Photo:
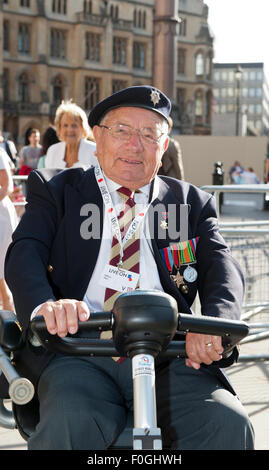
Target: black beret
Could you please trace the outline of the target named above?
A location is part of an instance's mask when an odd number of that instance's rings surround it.
[[[91,128],[98,124],[103,116],[112,109],[120,107],[135,107],[144,108],[156,112],[162,116],[167,120],[171,110],[171,103],[168,97],[162,92],[156,88],[151,86],[146,86],[132,86],[121,90],[115,93],[101,101],[91,110],[88,120]]]

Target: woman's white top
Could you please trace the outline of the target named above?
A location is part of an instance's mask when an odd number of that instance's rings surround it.
[[[79,147],[78,156],[78,161],[74,163],[73,167],[82,167],[86,169],[92,166],[95,166],[97,162],[97,158],[94,154],[97,145],[93,142],[85,139],[81,139]],[[65,157],[66,144],[64,141],[51,145],[48,150],[45,160],[45,168],[66,168],[66,163],[64,159]]]

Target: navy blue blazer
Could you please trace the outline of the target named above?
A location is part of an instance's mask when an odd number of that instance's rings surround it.
[[[49,299],[70,298],[82,300],[85,293],[96,263],[101,242],[100,238],[82,238],[80,231],[82,222],[86,220],[89,215],[81,215],[81,208],[86,204],[96,204],[100,209],[100,234],[103,226],[103,200],[96,182],[93,169],[85,170],[79,168],[60,171],[53,178],[49,170],[36,170],[31,172],[28,178],[26,211],[13,235],[13,241],[8,250],[5,268],[5,277],[13,295],[18,319],[23,329],[24,338],[26,338],[31,313],[36,306]],[[180,204],[188,205],[188,239],[199,237],[196,252],[196,268],[198,275],[196,282],[189,283],[188,293],[183,295],[171,279],[167,268],[160,254],[160,250],[171,242],[168,230],[160,232],[160,215],[157,210],[153,216],[152,245],[161,283],[165,292],[173,296],[177,301],[179,312],[192,314],[191,306],[198,291],[200,298],[202,314],[239,320],[243,296],[244,284],[242,272],[237,262],[233,258],[218,229],[214,198],[209,194],[188,183],[165,177],[157,177],[159,181],[159,193],[153,204],[154,208],[167,209],[169,225],[169,205],[175,204],[177,208],[177,227],[180,228]],[[18,371],[35,383],[52,355],[41,348],[35,348],[26,341],[24,348],[15,360]],[[209,366],[208,370],[217,375],[229,389],[234,391],[219,367]],[[220,365],[226,366],[228,362],[223,359]],[[238,356],[235,349],[232,361]]]

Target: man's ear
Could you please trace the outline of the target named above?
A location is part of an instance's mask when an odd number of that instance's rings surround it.
[[[101,128],[99,126],[95,125],[92,130],[94,137],[96,143],[98,139],[100,134]]]

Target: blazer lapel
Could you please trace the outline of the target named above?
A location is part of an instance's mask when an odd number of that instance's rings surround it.
[[[154,200],[152,204],[154,215],[151,216],[154,222],[151,234],[153,230],[152,245],[161,283],[165,291],[174,297],[177,301],[180,313],[193,313],[185,298],[171,279],[168,270],[164,263],[159,251],[161,248],[169,246],[170,243],[188,238],[191,234],[190,226],[188,220],[188,215],[189,207],[184,200],[183,195],[180,194],[176,195],[165,181],[158,177],[159,189],[158,197]],[[182,230],[181,224],[187,224],[187,229]],[[169,218],[172,219],[172,229],[169,223]],[[186,235],[182,239],[182,234]]]
[[[84,295],[98,257],[101,242],[103,226],[103,201],[92,170],[87,170],[76,187],[67,184],[65,188],[65,202],[66,206],[65,219],[66,250],[68,277],[68,290],[74,298],[82,299]]]

